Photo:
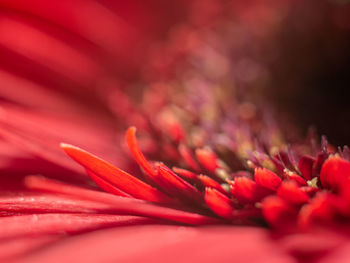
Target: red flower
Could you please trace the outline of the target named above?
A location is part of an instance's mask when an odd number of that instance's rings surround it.
[[[0,226],[0,261],[37,262],[137,262],[141,261],[160,262],[228,262],[340,262],[348,256],[349,236],[348,222],[350,215],[350,157],[348,148],[336,150],[323,139],[321,145],[317,145],[315,135],[309,140],[285,135],[292,132],[287,122],[279,123],[262,100],[260,85],[269,78],[269,57],[257,48],[256,44],[273,45],[276,28],[282,27],[283,15],[292,14],[293,6],[289,1],[273,2],[269,4],[219,1],[178,2],[166,13],[162,1],[146,3],[125,3],[109,1],[59,1],[53,4],[43,0],[13,0],[1,2],[0,33],[0,100]],[[70,157],[79,165],[66,158],[62,150]],[[141,132],[137,139],[135,125]],[[124,141],[123,131],[129,126]]]

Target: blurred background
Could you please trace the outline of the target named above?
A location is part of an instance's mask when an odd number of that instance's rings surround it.
[[[334,145],[350,144],[350,100],[347,92],[350,87],[349,61],[350,55],[350,2],[345,0],[317,0],[305,1],[277,0],[261,1],[197,0],[191,1],[133,0],[127,1],[95,0],[65,0],[57,1],[35,0],[0,0],[0,100],[6,107],[19,106],[40,112],[71,116],[74,111],[81,121],[82,116],[109,123],[111,119],[116,128],[124,129],[123,120],[115,121],[115,112],[124,104],[123,95],[139,98],[146,88],[166,85],[181,77],[193,86],[201,85],[192,77],[199,73],[229,89],[249,103],[245,104],[247,112],[251,104],[265,102],[278,113],[278,122],[294,124],[303,135],[312,124],[320,134],[325,134]]]

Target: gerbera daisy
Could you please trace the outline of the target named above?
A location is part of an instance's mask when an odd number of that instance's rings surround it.
[[[145,4],[115,3],[108,1],[62,1],[54,4],[39,0],[28,1],[1,1],[0,34],[0,51],[3,58],[0,71],[1,88],[0,129],[0,223],[0,261],[33,262],[138,262],[142,260],[153,262],[225,262],[234,260],[238,262],[344,262],[348,259],[350,202],[350,153],[348,147],[337,148],[311,130],[307,136],[284,114],[273,110],[277,103],[270,103],[265,96],[279,71],[274,68],[283,46],[278,37],[284,26],[294,23],[300,10],[308,10],[309,6],[288,1],[273,1],[269,4],[222,1],[195,1],[167,7],[176,14],[171,16],[160,1]],[[337,26],[346,28],[346,19],[342,20],[334,4],[322,4],[320,9],[333,14]],[[163,15],[153,19],[154,13]]]

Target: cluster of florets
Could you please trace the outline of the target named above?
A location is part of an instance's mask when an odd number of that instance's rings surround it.
[[[273,227],[292,226],[307,227],[311,222],[338,223],[350,216],[350,196],[347,189],[350,185],[350,165],[348,161],[349,149],[345,148],[337,153],[324,141],[320,152],[315,157],[307,155],[300,155],[290,149],[272,154],[255,151],[248,154],[245,170],[233,171],[230,165],[221,158],[210,147],[192,149],[181,142],[178,147],[178,153],[182,161],[171,169],[163,163],[148,161],[139,148],[135,133],[136,129],[132,127],[127,130],[126,137],[127,143],[134,158],[143,171],[143,176],[133,176],[82,150],[69,145],[62,145],[66,153],[85,168],[93,180],[102,188],[109,192],[129,198],[135,198],[186,211],[191,211],[207,217],[219,218],[224,222],[240,224],[259,224],[266,222]]]

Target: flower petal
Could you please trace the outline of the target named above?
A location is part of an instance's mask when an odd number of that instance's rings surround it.
[[[199,175],[198,177],[204,186],[205,187],[209,187],[215,189],[223,194],[227,195],[228,193],[228,192],[224,190],[222,186],[216,181],[209,177],[205,175]]]
[[[152,180],[152,181],[156,182],[157,180],[157,172],[147,160],[141,151],[138,144],[136,137],[136,129],[135,127],[131,127],[127,130],[126,135],[126,140],[130,150],[134,158],[139,165]]]
[[[14,262],[14,260],[31,252],[55,242],[61,238],[62,238],[62,235],[44,235],[42,236],[38,236],[34,238],[32,236],[18,237],[4,240],[0,241],[0,262]]]
[[[0,209],[1,211],[25,213],[99,213],[113,213],[113,209],[110,205],[92,201],[86,200],[80,200],[76,198],[70,198],[66,196],[57,196],[52,194],[44,193],[25,193],[17,192],[15,196],[4,196],[0,197]]]
[[[139,200],[112,195],[104,192],[100,192],[86,189],[43,178],[36,176],[28,176],[25,180],[25,185],[30,189],[40,190],[45,191],[63,194],[80,198],[84,200],[89,200],[99,202],[110,205],[114,208],[114,211],[120,214],[132,215],[149,217],[153,218],[164,219],[177,222],[196,225],[218,223],[216,219],[198,214],[155,205],[155,204]]]
[[[218,157],[216,155],[211,149],[207,148],[204,148],[200,149],[196,149],[195,153],[197,158],[197,159],[202,166],[206,168],[209,172],[214,173],[215,173],[215,170],[219,167],[217,161],[218,161]]]
[[[118,188],[134,197],[145,200],[150,201],[162,203],[171,203],[171,199],[166,195],[158,190],[147,184],[127,173],[117,168],[105,161],[77,147],[71,145],[65,144],[61,144],[61,146],[66,153],[74,160],[83,166],[97,176],[100,177]]]
[[[115,195],[126,197],[131,197],[130,195],[126,193],[121,190],[100,177],[96,175],[92,172],[90,170],[86,170],[89,175],[94,182],[102,189],[109,193],[111,193]]]
[[[298,219],[298,223],[299,227],[304,228],[308,228],[314,221],[329,222],[334,216],[335,208],[331,205],[332,201],[331,199],[333,198],[331,194],[326,192],[319,192],[309,203],[302,207],[299,214]]]
[[[308,202],[309,198],[308,194],[303,191],[294,181],[284,181],[280,186],[277,191],[277,195],[287,201],[294,204],[302,204]]]
[[[312,174],[313,166],[316,161],[315,159],[309,156],[302,156],[299,161],[298,163],[298,167],[301,173],[306,180],[311,180],[312,178]]]
[[[176,197],[182,197],[192,202],[198,203],[199,204],[203,202],[202,194],[193,186],[179,177],[170,169],[163,164],[159,164],[158,167],[159,176],[158,183],[162,186],[162,190],[163,189]]]
[[[201,170],[198,164],[195,160],[190,150],[186,145],[182,144],[180,144],[178,148],[180,154],[186,163],[189,167],[190,168],[197,172],[200,172]]]
[[[298,185],[303,186],[307,186],[307,184],[306,180],[302,178],[302,177],[297,174],[292,172],[288,172],[287,175],[288,179],[297,183]]]
[[[206,203],[213,212],[219,216],[226,219],[233,219],[233,215],[234,209],[233,202],[225,195],[214,189],[207,187],[205,190],[205,201]]]
[[[268,223],[272,226],[277,227],[283,227],[286,225],[290,224],[291,222],[295,222],[295,219],[297,215],[298,209],[297,209],[293,207],[284,200],[281,198],[277,196],[268,196],[263,200],[262,205],[262,209],[264,217]]]
[[[257,184],[257,183],[250,179],[245,177],[239,177],[235,178],[234,183],[230,182],[231,186],[231,192],[234,197],[238,199],[239,202],[246,203],[254,203],[259,201],[267,195],[271,193],[271,191]]]
[[[256,263],[260,262],[279,263],[289,263],[296,262],[293,258],[280,249],[278,242],[270,238],[270,232],[264,228],[248,227],[222,226],[195,228],[161,225],[153,225],[151,226],[135,226],[128,228],[109,229],[71,238],[54,246],[42,250],[24,259],[21,263],[64,262],[127,262],[131,263],[148,261],[157,263],[164,262],[172,263],[179,262],[199,262],[203,263],[216,262],[232,262],[230,261]]]
[[[276,174],[269,170],[265,168],[257,168],[255,169],[254,178],[256,183],[262,186],[271,190],[276,191],[281,183],[282,181],[282,179]]]
[[[334,156],[329,158],[329,159],[325,161],[321,169],[320,178],[322,185],[326,188],[331,189],[337,191],[346,180],[350,178],[350,162],[347,161],[337,156]]]
[[[174,172],[187,179],[192,180],[196,180],[197,178],[197,174],[194,173],[185,169],[180,168],[176,167],[174,167],[172,168]]]
[[[6,225],[6,228],[3,228],[0,234],[0,239],[17,238],[15,237],[29,236],[46,235],[67,233],[72,234],[114,226],[121,226],[150,223],[156,221],[152,219],[132,216],[107,215],[101,214],[70,214],[60,213],[58,214],[55,213],[51,214],[37,214],[16,216],[4,217],[0,218],[0,225]]]

